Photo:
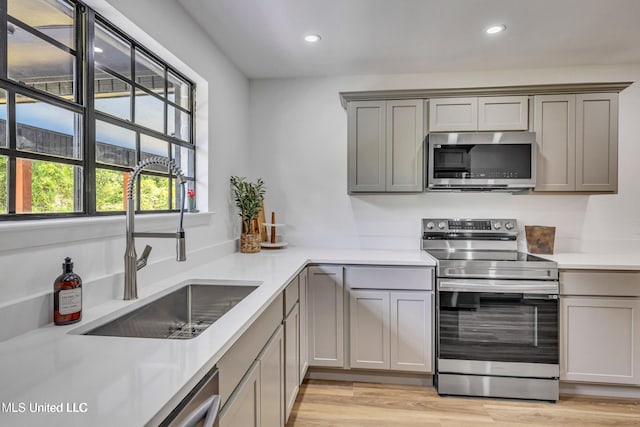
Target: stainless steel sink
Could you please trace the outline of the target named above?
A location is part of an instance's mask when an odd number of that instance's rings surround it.
[[[196,337],[252,292],[257,286],[194,284],[188,284],[172,292],[102,325],[83,333],[85,335],[173,339],[190,339]]]

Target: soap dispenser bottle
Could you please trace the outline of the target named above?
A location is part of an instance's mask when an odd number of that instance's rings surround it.
[[[57,325],[65,325],[74,323],[80,321],[81,317],[82,303],[82,281],[80,277],[73,272],[73,264],[68,256],[62,266],[63,270],[61,275],[57,277],[54,283],[54,323]]]

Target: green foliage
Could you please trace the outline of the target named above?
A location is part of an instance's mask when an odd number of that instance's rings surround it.
[[[32,161],[32,213],[39,213],[64,212],[74,212],[74,166],[58,163],[39,161]]]
[[[52,162],[38,161],[32,161],[32,213],[52,213],[73,212],[77,209],[74,204],[74,166]],[[124,172],[97,168],[96,173],[96,209],[101,212],[116,211],[123,211],[125,198],[124,189]],[[141,180],[141,206],[143,210],[166,210],[169,206],[169,178],[142,175]],[[0,155],[0,214],[7,214],[8,191],[7,186],[8,178],[8,159]]]
[[[123,172],[97,168],[96,171],[96,207],[97,211],[105,212],[108,211],[122,211],[125,209],[124,200],[124,176]]]
[[[245,177],[231,176],[230,181],[236,205],[240,211],[239,214],[242,220],[243,226],[243,232],[250,233],[255,231],[251,229],[251,224],[253,220],[258,214],[260,210],[260,204],[264,199],[265,190],[264,183],[261,178],[257,179],[256,183],[246,182]]]
[[[142,175],[140,183],[141,187],[140,197],[141,195],[140,206],[141,210],[164,210],[169,209],[169,179],[161,177],[155,176]]]

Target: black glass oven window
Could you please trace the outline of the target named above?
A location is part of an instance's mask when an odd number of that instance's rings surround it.
[[[531,179],[531,146],[527,144],[470,144],[468,145],[444,145],[434,148],[434,178],[465,179]]]
[[[558,301],[545,295],[504,294],[457,292],[439,292],[439,358],[448,359],[554,364],[558,363]]]

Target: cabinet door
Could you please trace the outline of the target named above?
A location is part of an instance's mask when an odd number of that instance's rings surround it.
[[[389,291],[374,291],[350,290],[350,366],[354,368],[377,369],[389,369],[390,365],[389,358],[390,352],[389,339]]]
[[[260,362],[256,360],[243,380],[238,386],[225,405],[220,417],[220,427],[236,427],[240,426],[247,427],[255,427],[260,426],[261,399],[260,366]]]
[[[543,95],[534,97],[535,111],[534,117],[535,123],[535,129],[538,147],[536,182],[536,191],[575,191],[576,162],[575,155],[576,140],[575,135],[575,95]]]
[[[284,321],[285,337],[285,397],[286,413],[285,422],[287,421],[291,412],[299,389],[299,371],[300,367],[299,350],[299,306],[297,303]]]
[[[424,189],[423,175],[423,143],[425,134],[424,129],[424,100],[406,100],[402,101],[387,101],[386,106],[386,192],[418,192]]]
[[[259,358],[260,364],[260,422],[261,427],[282,427],[285,423],[284,390],[284,380],[285,376],[284,363],[284,340],[283,327],[280,326],[262,352]]]
[[[464,131],[472,131],[477,130],[478,124],[478,98],[474,97],[468,98],[453,98],[429,99],[429,132]]]
[[[604,93],[602,94],[585,94],[576,96],[576,191],[617,191],[618,137],[618,95],[614,93]]]
[[[433,349],[433,336],[432,332],[433,326],[433,309],[432,294],[427,292],[402,292],[392,291],[390,295],[391,312],[390,317],[391,346],[390,367],[393,370],[423,372],[433,372]]]
[[[343,267],[329,266],[316,266],[308,268],[308,318],[309,366],[344,367],[344,329],[343,276]]]
[[[561,380],[622,384],[640,384],[640,298],[588,297],[563,297],[561,301]]]
[[[385,149],[386,132],[385,127],[386,116],[385,111],[386,101],[355,101],[349,103],[347,108],[348,120],[348,186],[349,192],[385,192],[386,181],[385,168],[386,168]]]
[[[509,96],[505,97],[482,97],[478,98],[478,131],[488,131],[493,130],[497,131],[506,130],[522,130],[524,131],[528,129],[528,96]]]
[[[308,331],[307,316],[307,270],[305,269],[299,275],[299,287],[300,291],[299,300],[300,322],[299,332],[300,336],[300,343],[299,347],[300,355],[300,365],[299,382],[301,385],[306,374],[309,362],[308,353],[308,344],[307,335]]]

